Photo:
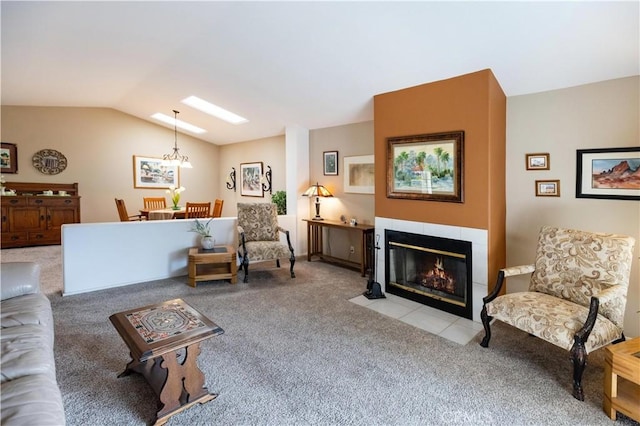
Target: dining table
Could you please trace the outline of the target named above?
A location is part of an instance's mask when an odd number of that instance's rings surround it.
[[[140,214],[144,216],[149,220],[160,220],[181,219],[185,219],[186,208],[182,206],[178,209],[169,208],[161,209],[140,209]]]

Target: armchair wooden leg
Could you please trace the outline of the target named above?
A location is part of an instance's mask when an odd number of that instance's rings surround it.
[[[481,318],[485,332],[485,335],[480,344],[483,347],[487,348],[491,337],[490,322],[493,318],[487,314],[486,305],[483,305],[481,312]]]
[[[248,283],[248,266],[249,264],[248,259],[245,255],[242,260],[241,266],[244,272],[244,277],[243,281],[244,283]]]
[[[292,254],[290,258],[290,270],[291,278],[295,278],[295,274],[293,270],[295,262],[295,256]]]
[[[582,375],[586,365],[587,354],[583,342],[576,339],[570,352],[573,365],[573,396],[580,401],[584,401],[584,392],[581,383]]]

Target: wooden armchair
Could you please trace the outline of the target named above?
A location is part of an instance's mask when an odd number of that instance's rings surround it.
[[[143,197],[144,209],[149,210],[155,210],[164,209],[168,206],[166,206],[166,201],[165,197]]]
[[[138,221],[145,220],[144,216],[140,214],[130,216],[127,211],[124,200],[115,198],[115,201],[119,215],[120,221],[124,222],[133,221]]]
[[[239,248],[238,253],[241,258],[241,265],[244,271],[244,283],[248,282],[248,269],[249,263],[257,263],[275,259],[278,269],[280,266],[280,258],[288,257],[290,261],[290,276],[295,279],[294,267],[295,261],[294,250],[290,241],[289,231],[279,226],[277,220],[277,205],[269,203],[238,203],[237,216],[239,239]],[[286,245],[280,242],[280,233],[285,233],[287,241]]]
[[[633,238],[621,235],[588,232],[545,226],[539,233],[535,264],[506,268],[499,271],[497,282],[491,294],[485,297],[481,317],[485,331],[485,336],[480,344],[487,348],[491,337],[490,321],[497,319],[564,349],[570,352],[573,368],[573,397],[582,401],[584,397],[581,381],[588,353],[611,343],[624,340],[623,324],[634,242]],[[529,291],[512,293],[499,296],[504,283],[504,277],[531,273]]]
[[[206,218],[211,217],[210,213],[211,209],[211,202],[201,203],[193,203],[187,202],[185,208],[185,218]]]

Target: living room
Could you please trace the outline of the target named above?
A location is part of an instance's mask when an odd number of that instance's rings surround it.
[[[531,262],[540,226],[551,225],[628,235],[640,240],[640,206],[633,200],[577,198],[575,192],[577,167],[576,152],[583,149],[637,147],[640,136],[640,76],[632,75],[506,97],[504,165],[505,265],[517,265]],[[180,170],[180,184],[186,188],[183,197],[187,201],[225,199],[223,217],[233,218],[236,213],[236,203],[257,200],[227,188],[227,178],[233,166],[237,171],[242,163],[260,162],[273,170],[273,191],[285,190],[294,215],[296,255],[306,255],[306,226],[302,219],[312,216],[313,203],[302,194],[309,184],[317,182],[326,186],[335,197],[321,199],[321,215],[327,219],[356,218],[361,223],[374,224],[377,217],[390,217],[380,209],[379,197],[386,198],[384,185],[386,157],[381,157],[375,119],[310,129],[289,125],[276,135],[217,145],[182,132],[177,136],[181,152],[188,154],[194,168]],[[109,107],[16,105],[2,103],[2,141],[17,144],[18,174],[4,174],[9,189],[12,182],[79,183],[81,199],[81,221],[86,224],[118,221],[113,197],[124,198],[132,212],[141,207],[142,197],[162,195],[163,191],[134,188],[133,156],[161,157],[172,147],[174,130]],[[343,161],[347,157],[374,154],[376,164],[376,194],[356,194],[345,191]],[[640,336],[640,282],[639,249],[636,244],[625,318],[625,334],[629,337]],[[59,175],[45,176],[31,166],[31,155],[44,148],[56,149],[67,157],[69,167]],[[549,153],[549,170],[527,170],[525,158],[530,153]],[[537,196],[536,181],[540,179],[559,181],[558,197]],[[323,153],[327,151],[338,151],[338,175],[323,174]],[[337,238],[330,243],[338,255],[348,257],[348,248],[355,242]],[[483,69],[467,69],[437,80],[420,81],[415,86],[454,79]],[[509,280],[509,291],[524,290],[527,281]],[[372,105],[376,96],[407,88],[403,86],[369,94]],[[446,203],[424,201],[434,211]],[[269,202],[271,194],[267,192],[258,201]],[[427,121],[425,133],[436,125]],[[300,151],[306,161],[300,162]],[[446,225],[446,218],[438,222]]]

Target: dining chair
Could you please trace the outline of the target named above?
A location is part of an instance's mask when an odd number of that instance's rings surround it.
[[[143,197],[144,209],[153,210],[161,209],[165,209],[166,207],[166,199],[163,197]]]
[[[115,201],[119,215],[120,221],[124,222],[133,221],[139,221],[146,220],[144,216],[140,214],[136,215],[128,215],[125,203],[123,199],[117,199],[116,197]]]
[[[216,199],[214,203],[212,217],[221,217],[222,210],[223,206],[224,200],[220,199]]]
[[[185,210],[185,219],[192,218],[206,218],[211,217],[210,213],[211,209],[211,202],[201,203],[193,203],[187,202]]]

